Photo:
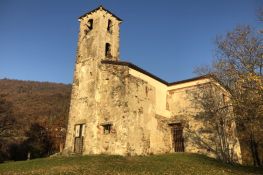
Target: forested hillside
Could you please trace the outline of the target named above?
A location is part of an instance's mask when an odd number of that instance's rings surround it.
[[[13,118],[11,132],[5,133],[4,140],[1,140],[0,148],[4,153],[9,152],[5,157],[19,159],[19,157],[13,158],[10,152],[10,149],[16,149],[12,152],[18,152],[22,145],[14,145],[14,143],[19,144],[25,144],[24,142],[28,137],[32,136],[32,131],[40,133],[35,133],[35,137],[31,144],[36,145],[36,142],[41,145],[44,140],[37,140],[37,137],[44,134],[46,138],[53,141],[48,146],[53,148],[48,148],[48,153],[59,151],[59,147],[63,146],[66,128],[69,106],[71,89],[71,85],[45,82],[24,81],[3,79],[0,82],[0,92],[1,104],[5,107],[4,112],[8,111],[9,118]],[[9,144],[13,144],[11,148]]]

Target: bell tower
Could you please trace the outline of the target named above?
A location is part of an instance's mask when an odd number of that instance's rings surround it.
[[[98,124],[100,117],[97,109],[103,94],[100,90],[100,86],[104,83],[103,70],[101,61],[104,60],[119,61],[119,47],[120,25],[122,20],[101,6],[79,17],[80,27],[78,38],[78,46],[77,50],[74,77],[72,88],[70,107],[65,147],[64,151],[68,152],[83,153],[83,152],[90,153],[96,153],[98,148],[96,140],[98,140]]]
[[[78,61],[84,61],[88,59],[94,59],[98,61],[102,60],[106,60],[119,61],[119,40],[120,36],[119,27],[122,20],[104,8],[104,7],[100,6],[92,11],[85,14],[79,18],[80,24],[79,38],[78,45],[78,50],[77,57]]]

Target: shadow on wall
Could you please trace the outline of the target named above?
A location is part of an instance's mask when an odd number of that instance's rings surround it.
[[[239,162],[239,158],[235,151],[237,144],[239,144],[237,138],[235,134],[236,127],[235,126],[234,116],[231,104],[229,99],[225,91],[211,83],[203,85],[200,85],[187,91],[188,96],[188,100],[193,104],[194,112],[190,112],[186,115],[191,117],[187,118],[183,118],[183,120],[185,131],[185,137],[188,141],[193,143],[194,147],[197,147],[198,151],[217,158],[225,162],[230,163],[235,163]]]

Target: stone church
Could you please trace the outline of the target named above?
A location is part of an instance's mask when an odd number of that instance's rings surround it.
[[[203,109],[197,108],[189,98],[189,91],[193,90],[203,85],[212,84],[219,89],[220,93],[225,94],[229,93],[220,84],[220,83],[210,76],[203,76],[185,80],[169,83],[139,67],[131,63],[120,60],[119,55],[120,27],[122,20],[101,6],[79,17],[80,27],[78,38],[78,44],[71,99],[67,133],[64,152],[70,153],[91,154],[141,155],[157,154],[177,152],[188,152],[205,154],[209,156],[215,156],[212,150],[213,146],[207,147],[196,143],[193,136],[203,123],[196,120],[193,116]],[[241,161],[241,155],[240,146],[236,136],[235,125],[233,122],[230,131],[231,135],[229,141],[230,148],[238,161]],[[205,139],[205,134],[199,137]]]

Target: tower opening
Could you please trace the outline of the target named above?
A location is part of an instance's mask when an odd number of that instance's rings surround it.
[[[112,58],[111,51],[111,45],[108,43],[106,43],[105,48],[105,57],[108,58]]]
[[[107,29],[108,32],[112,33],[112,21],[110,20],[108,20],[108,24]]]
[[[89,19],[87,25],[88,29],[91,30],[93,29],[93,19]]]

